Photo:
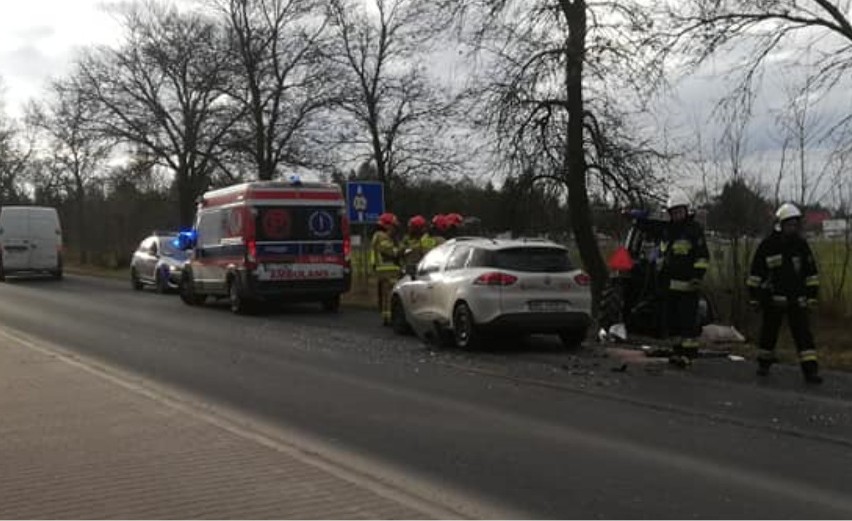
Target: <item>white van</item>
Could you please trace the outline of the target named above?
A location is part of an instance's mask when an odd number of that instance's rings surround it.
[[[61,278],[63,269],[61,252],[62,248],[62,233],[58,215],[56,209],[48,207],[24,206],[4,206],[0,211],[0,280],[4,280],[7,275],[19,272],[47,272],[57,279]]]

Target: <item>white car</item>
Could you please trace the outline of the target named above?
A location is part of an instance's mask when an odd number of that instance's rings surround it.
[[[395,332],[402,334],[412,329],[423,338],[449,342],[460,348],[473,348],[489,333],[502,335],[557,334],[565,345],[571,347],[578,345],[583,341],[591,321],[591,296],[589,276],[572,265],[566,248],[553,242],[534,239],[526,240],[496,240],[481,238],[460,238],[448,242],[430,251],[421,262],[395,285],[392,298],[392,324]]]

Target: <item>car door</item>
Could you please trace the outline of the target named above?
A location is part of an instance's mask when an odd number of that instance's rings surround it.
[[[152,268],[152,261],[151,254],[152,246],[155,242],[155,238],[149,237],[144,240],[140,245],[136,253],[136,273],[140,280],[147,282],[151,282]]]
[[[447,254],[447,260],[443,269],[439,274],[432,287],[431,314],[435,320],[448,323],[451,321],[452,312],[458,293],[459,285],[466,281],[465,270],[467,262],[473,249],[470,245],[458,244]]]
[[[443,275],[443,269],[452,246],[447,245],[435,248],[426,255],[418,269],[418,279],[423,284],[418,288],[422,321],[431,324],[442,319],[441,314],[436,307],[436,303],[440,300],[439,296],[446,290],[442,283]]]

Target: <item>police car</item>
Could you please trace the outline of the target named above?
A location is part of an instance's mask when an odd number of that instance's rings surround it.
[[[304,183],[294,180],[290,182],[250,182],[205,193],[199,204],[195,226],[191,232],[180,234],[178,242],[192,253],[183,271],[180,286],[181,299],[188,305],[201,305],[209,296],[228,299],[231,309],[236,313],[252,312],[258,303],[272,301],[317,301],[328,311],[338,311],[341,295],[350,289],[351,281],[351,246],[349,228],[342,191],[337,185],[329,183]]]

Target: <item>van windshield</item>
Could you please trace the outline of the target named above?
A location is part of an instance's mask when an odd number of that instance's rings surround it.
[[[311,206],[299,207],[273,206],[259,206],[254,208],[256,240],[261,241],[307,241],[342,240],[341,219],[338,208],[334,207]]]

